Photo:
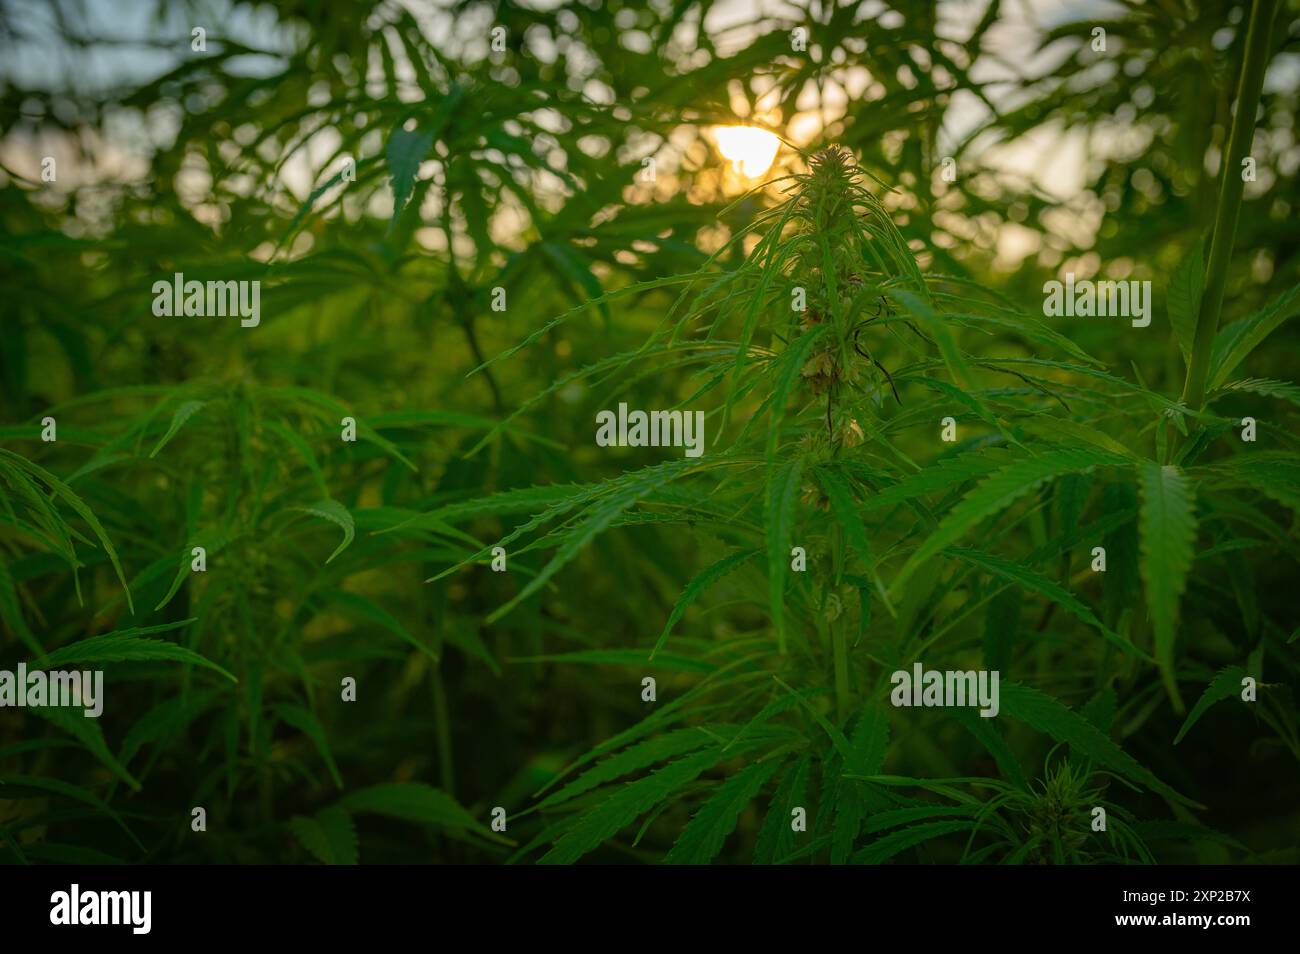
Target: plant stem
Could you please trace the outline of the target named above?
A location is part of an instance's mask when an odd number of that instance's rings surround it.
[[[1239,215],[1244,184],[1239,167],[1249,148],[1255,126],[1255,119],[1268,58],[1270,32],[1278,0],[1255,0],[1248,29],[1245,55],[1238,90],[1237,103],[1228,144],[1223,154],[1219,196],[1205,286],[1181,402],[1193,411],[1199,411],[1204,403],[1212,349],[1219,322],[1227,271]]]
[[[462,277],[458,267],[454,250],[451,217],[452,192],[448,189],[443,192],[442,229],[447,243],[448,263],[448,283],[444,294],[461,326],[476,366],[481,366],[486,360],[475,333],[473,312],[469,307],[471,290]],[[490,392],[494,410],[498,415],[504,412],[500,392],[491,369],[484,369],[481,373]]]
[[[838,722],[841,726],[845,723],[850,711],[850,692],[846,637],[844,620],[838,619],[831,623],[832,632],[835,690]]]

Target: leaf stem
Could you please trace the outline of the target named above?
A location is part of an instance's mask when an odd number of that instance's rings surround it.
[[[1229,142],[1222,159],[1220,189],[1205,288],[1197,323],[1192,352],[1181,400],[1192,411],[1199,411],[1204,403],[1212,350],[1218,327],[1228,267],[1241,205],[1244,181],[1240,172],[1240,162],[1249,149],[1254,130],[1256,114],[1268,59],[1271,27],[1277,7],[1277,0],[1255,0],[1248,29],[1246,48]]]

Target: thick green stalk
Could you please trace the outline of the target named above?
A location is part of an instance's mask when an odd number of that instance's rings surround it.
[[[835,690],[838,723],[843,726],[851,711],[851,690],[849,677],[846,630],[843,619],[837,619],[831,623],[832,632]]]
[[[1255,127],[1255,118],[1268,59],[1271,27],[1277,7],[1277,0],[1255,0],[1248,29],[1245,54],[1229,141],[1222,159],[1220,190],[1207,273],[1207,277],[1181,402],[1193,411],[1199,411],[1204,403],[1213,344],[1218,328],[1228,266],[1238,221],[1244,184],[1241,173],[1241,162],[1248,151]]]

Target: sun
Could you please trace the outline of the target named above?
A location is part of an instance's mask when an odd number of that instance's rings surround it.
[[[772,165],[780,145],[780,139],[770,131],[752,126],[715,126],[714,132],[719,150],[723,157],[730,160],[735,168],[748,178],[756,178],[763,175]]]

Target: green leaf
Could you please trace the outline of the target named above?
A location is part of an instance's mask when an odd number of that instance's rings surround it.
[[[954,707],[948,710],[948,714],[961,725],[992,755],[1004,777],[1019,789],[1029,791],[1029,786],[1018,760],[998,728],[994,724],[996,719],[983,717],[974,707]]]
[[[1049,696],[1034,689],[1013,684],[1000,686],[1000,712],[1010,718],[1023,722],[1061,742],[1068,743],[1073,751],[1092,759],[1134,782],[1144,786],[1166,798],[1194,808],[1204,807],[1181,795],[1160,780],[1083,717]]]
[[[777,632],[779,649],[783,654],[786,649],[784,613],[784,592],[788,576],[795,506],[797,501],[803,464],[802,458],[795,457],[769,471],[767,502],[765,518],[767,541],[770,606],[773,625]]]
[[[825,491],[837,520],[844,532],[849,545],[858,555],[866,569],[870,572],[874,570],[869,541],[846,480],[838,472],[822,467],[815,471],[818,480]]]
[[[0,777],[0,800],[21,797],[20,789],[31,789],[39,792],[56,794],[88,805],[107,816],[144,852],[144,847],[114,809],[91,793],[80,787],[54,779],[28,776],[11,775]]]
[[[1194,824],[1175,821],[1156,821],[1136,822],[1132,824],[1133,831],[1143,842],[1170,841],[1184,845],[1190,841],[1203,841],[1220,844],[1246,853],[1250,850],[1236,839],[1209,828]]]
[[[1234,486],[1246,485],[1256,489],[1266,496],[1300,514],[1300,457],[1289,453],[1253,452],[1240,454],[1214,466],[1214,470],[1225,474]]]
[[[781,223],[771,235],[761,240],[755,247],[752,262],[759,261],[758,255],[766,254],[766,261],[757,268],[758,285],[748,297],[744,321],[741,328],[730,385],[723,409],[724,423],[729,420],[732,406],[737,397],[737,388],[744,365],[750,354],[750,347],[769,287],[783,268],[788,256],[792,254],[794,245],[790,244],[777,256],[782,244],[777,239],[795,211],[795,203],[786,203],[781,215]],[[822,333],[825,326],[819,326],[802,335],[781,357],[782,367],[777,385],[773,392],[772,429],[776,430],[796,373],[803,366],[803,358],[811,344]],[[769,462],[775,439],[775,435],[769,434]]]
[[[1142,499],[1139,521],[1143,559],[1141,569],[1146,588],[1147,602],[1155,633],[1155,654],[1167,692],[1177,711],[1183,710],[1173,667],[1173,653],[1179,602],[1192,561],[1196,529],[1191,490],[1186,479],[1177,467],[1148,462],[1139,469]]]
[[[198,532],[194,536],[189,547],[182,552],[177,572],[167,592],[155,607],[156,612],[166,606],[179,590],[185,579],[192,570],[194,547],[202,547],[205,552],[205,558],[218,553],[238,537],[238,533],[224,527],[212,527]]]
[[[1004,672],[1008,669],[1011,651],[1017,640],[1019,634],[1022,599],[1022,590],[1012,585],[991,598],[987,606],[983,631],[983,654],[986,669]]]
[[[1199,313],[1204,280],[1204,237],[1203,235],[1189,251],[1170,277],[1167,299],[1170,323],[1185,361],[1189,366]]]
[[[720,853],[727,837],[734,830],[740,814],[781,764],[779,759],[774,758],[750,765],[720,785],[688,823],[664,859],[665,864],[708,864]]]
[[[1300,387],[1290,382],[1273,379],[1264,379],[1250,378],[1224,384],[1212,395],[1211,400],[1220,397],[1230,392],[1249,392],[1287,401],[1296,405],[1300,405]]]
[[[300,730],[311,739],[321,756],[333,780],[338,788],[343,789],[343,783],[333,756],[323,727],[311,712],[300,706],[289,704],[277,704],[271,709],[279,719],[289,725]]]
[[[1240,362],[1272,332],[1284,322],[1300,312],[1300,284],[1284,292],[1263,308],[1247,317],[1222,327],[1216,335],[1210,361],[1211,373],[1209,388],[1214,389],[1220,387]]]
[[[383,783],[351,793],[339,801],[339,806],[355,814],[375,814],[458,832],[474,832],[487,837],[496,837],[447,793],[421,783]]]
[[[864,865],[878,864],[891,858],[903,851],[934,838],[960,831],[968,831],[976,827],[976,822],[969,820],[931,822],[898,831],[877,840],[854,855],[852,860],[853,864]]]
[[[843,773],[870,776],[879,774],[882,770],[889,743],[889,712],[881,706],[873,705],[864,709],[859,717],[849,742],[849,751],[843,763]],[[867,794],[864,783],[857,779],[841,777],[835,781],[836,787],[831,847],[831,863],[838,865],[848,861],[869,807]]]
[[[716,736],[697,727],[687,727],[643,740],[601,761],[576,779],[542,800],[537,807],[541,809],[566,801],[615,779],[716,741]]]
[[[127,629],[85,639],[63,646],[31,664],[29,668],[56,669],[75,664],[114,662],[174,661],[197,665],[214,670],[233,682],[238,680],[225,669],[186,647],[160,639],[145,638],[145,634],[167,631],[188,625],[193,619],[149,627]]]
[[[299,226],[314,207],[317,200],[321,198],[326,192],[343,182],[349,171],[355,174],[360,172],[363,167],[376,160],[378,157],[368,157],[355,162],[351,169],[346,165],[310,193],[307,198],[300,206],[278,242],[278,247],[282,248],[290,238],[295,235]]]
[[[920,807],[893,809],[873,814],[866,827],[869,833],[876,833],[914,822],[938,818],[971,817],[983,811],[983,804],[965,805],[928,805]]]
[[[892,584],[891,593],[896,596],[902,593],[905,582],[924,562],[955,542],[985,519],[1001,511],[1045,482],[1063,474],[1085,471],[1095,466],[1117,466],[1126,463],[1124,458],[1093,449],[1063,448],[1032,457],[1017,460],[985,478],[954,507],[899,571]]]
[[[811,702],[808,698],[795,690],[779,677],[774,675],[772,679],[802,706],[822,729],[830,740],[841,758],[845,760],[850,758],[851,750],[849,741],[838,727],[830,722]],[[808,696],[816,696],[825,690],[813,689],[808,692]]]
[[[771,395],[767,403],[771,410],[765,449],[765,456],[769,469],[775,466],[776,457],[782,425],[790,395],[801,378],[801,374],[813,345],[828,332],[828,324],[820,324],[796,338],[793,344],[778,356],[775,363],[776,378]],[[740,357],[738,353],[738,369]]]
[[[850,742],[850,752],[845,761],[844,771],[865,775],[876,775],[882,771],[889,744],[889,710],[882,705],[869,705],[863,709],[855,726]]]
[[[1241,666],[1229,666],[1220,671],[1210,683],[1189,713],[1174,740],[1175,745],[1179,744],[1186,734],[1211,706],[1218,702],[1238,695],[1242,688],[1242,682],[1248,674]]]
[[[571,864],[600,845],[723,759],[725,754],[719,745],[671,762],[644,778],[620,787],[606,799],[582,816],[556,840],[551,849],[539,860],[539,864]],[[740,755],[762,743],[752,741],[733,747],[732,753]]]
[[[386,156],[394,194],[394,207],[390,228],[395,224],[412,193],[419,166],[428,155],[434,139],[433,129],[417,129],[409,131],[399,126],[393,130],[387,145]]]
[[[550,561],[518,594],[487,616],[487,623],[494,623],[538,590],[589,543],[625,511],[664,482],[671,480],[671,476],[665,477],[657,468],[649,468],[648,472],[590,507],[585,513],[586,519],[564,535],[563,541]],[[669,475],[680,471],[670,468]]]
[[[263,426],[297,451],[311,472],[322,498],[329,499],[331,495],[325,482],[323,474],[313,452],[308,444],[296,430],[274,421],[262,421]]]
[[[793,812],[797,808],[806,808],[809,802],[807,789],[810,772],[811,756],[805,755],[788,770],[772,800],[756,841],[753,858],[754,864],[772,864],[794,852],[799,834],[792,829]]]
[[[6,562],[0,562],[0,620],[4,621],[15,635],[34,653],[43,654],[45,649],[29,628],[22,613],[14,580]]]
[[[511,658],[511,662],[547,662],[629,666],[643,668],[647,665],[645,649],[608,649],[604,650],[582,650],[574,652]],[[656,668],[686,672],[709,673],[717,670],[717,665],[708,661],[677,653],[663,653],[656,657]]]
[[[1141,458],[1119,441],[1104,432],[1064,417],[1043,415],[1020,423],[1023,429],[1053,443],[1058,444],[1071,441],[1097,447],[1105,451],[1136,461]]]
[[[129,863],[123,859],[113,855],[83,846],[46,841],[38,844],[31,844],[24,846],[26,855],[33,860],[50,862],[59,865],[123,865]]]
[[[330,601],[343,607],[352,615],[373,623],[394,634],[413,648],[435,662],[439,662],[439,655],[418,639],[384,608],[360,594],[339,590],[328,595]]]
[[[636,283],[607,292],[597,299],[587,301],[552,319],[511,347],[484,361],[468,373],[466,377],[482,371],[488,367],[510,357],[535,343],[560,324],[590,308],[615,299],[630,296],[638,296],[650,290],[672,285],[691,284],[700,277],[696,272],[691,274],[667,276]]]
[[[1105,734],[1109,734],[1113,722],[1118,708],[1118,699],[1117,694],[1112,686],[1103,686],[1080,710],[1081,714],[1093,725]]]
[[[352,515],[343,505],[333,500],[326,499],[307,506],[297,506],[290,509],[307,513],[316,516],[334,523],[342,529],[344,534],[343,540],[325,562],[329,563],[352,543],[355,533],[355,527]]]
[[[390,527],[376,531],[380,534],[411,528],[438,528],[444,525],[489,516],[504,516],[534,513],[538,510],[569,500],[576,502],[579,495],[592,489],[593,485],[566,484],[523,487],[499,492],[472,500],[450,504],[425,513],[412,516]]]
[[[555,242],[543,241],[540,245],[541,251],[556,267],[558,272],[583,291],[588,299],[597,299],[601,296],[603,289],[600,282],[592,271],[590,261],[575,249]],[[608,305],[602,301],[598,306],[607,321],[610,319]],[[583,296],[575,293],[574,298],[583,301]]]
[[[1121,483],[1109,483],[1104,487],[1101,500],[1103,511],[1108,514],[1132,512],[1133,517],[1107,531],[1101,540],[1106,552],[1108,568],[1104,596],[1104,615],[1110,626],[1116,627],[1125,612],[1135,607],[1140,576],[1139,563],[1137,487],[1135,483],[1126,481]]]
[[[681,619],[687,608],[707,590],[757,554],[758,550],[742,550],[728,555],[697,574],[687,585],[675,604],[663,631],[649,655],[649,660],[654,661],[656,655],[665,644],[674,625]]]
[[[946,398],[961,405],[1001,435],[1007,442],[1018,446],[1022,446],[980,399],[963,389],[940,379],[918,374],[908,376],[908,379],[923,384],[930,389],[938,392]]]
[[[943,318],[935,312],[929,301],[922,296],[900,288],[894,288],[887,291],[887,295],[920,320],[938,346],[947,369],[954,382],[960,385],[968,392],[972,389],[971,374]]]
[[[4,448],[0,448],[0,456],[11,460],[21,469],[26,471],[47,484],[55,493],[63,498],[73,510],[87,522],[107,554],[125,593],[129,610],[134,614],[133,603],[129,588],[116,551],[100,523],[93,512],[72,489],[52,474],[23,457]]]
[[[206,405],[203,401],[190,400],[183,403],[174,412],[168,429],[149,454],[149,458],[154,458],[171,440],[186,422],[196,413]]]
[[[443,629],[441,635],[444,645],[449,644],[474,657],[483,662],[496,676],[500,676],[502,672],[500,665],[485,645],[476,628],[452,626]]]
[[[953,490],[969,479],[986,475],[1007,463],[1005,452],[995,448],[987,448],[975,453],[968,453],[953,457],[941,458],[920,471],[866,498],[860,505],[865,512],[896,505],[917,497],[939,492]]]
[[[289,826],[302,845],[313,855],[325,864],[336,865],[353,865],[358,863],[358,847],[356,834],[350,814],[340,806],[331,806],[311,817],[297,816],[289,821]]]
[[[144,745],[172,739],[201,714],[214,706],[224,695],[214,690],[199,690],[189,692],[163,702],[153,707],[132,726],[123,741],[120,756],[122,763],[129,763]]]
[[[72,708],[47,706],[30,708],[31,713],[52,723],[76,739],[114,775],[136,791],[140,791],[140,784],[108,748],[98,719],[86,718],[83,711]]]
[[[1097,630],[1111,643],[1125,652],[1151,662],[1150,657],[1102,623],[1090,608],[1059,585],[1024,564],[1012,562],[978,550],[954,547],[950,547],[946,552],[971,564],[986,570],[1002,578],[1018,584],[1054,602]]]

